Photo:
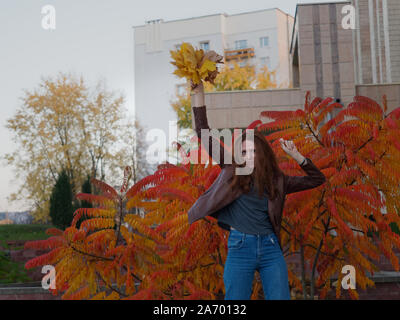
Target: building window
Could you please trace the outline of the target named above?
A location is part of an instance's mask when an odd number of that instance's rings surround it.
[[[260,47],[268,47],[269,45],[269,37],[265,36],[267,37],[261,37],[260,40]]]
[[[210,49],[209,41],[202,41],[204,42],[200,42],[200,48],[205,51],[209,51]]]
[[[248,48],[247,44],[247,40],[239,40],[235,41],[235,49],[237,50],[241,49]]]
[[[261,67],[266,66],[269,68],[270,68],[270,58],[268,57],[261,57],[260,59],[260,63]]]

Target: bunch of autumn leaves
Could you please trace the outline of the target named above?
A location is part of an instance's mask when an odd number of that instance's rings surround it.
[[[179,50],[173,51],[169,51],[173,60],[171,64],[175,65],[177,69],[173,73],[179,77],[187,79],[191,84],[192,89],[196,87],[202,80],[214,84],[214,81],[218,73],[217,63],[223,63],[223,57],[217,54],[215,51],[211,50],[204,53],[204,50],[200,49],[195,49],[190,43],[183,42],[181,45]]]

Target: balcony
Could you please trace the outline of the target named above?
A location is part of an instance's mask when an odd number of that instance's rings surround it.
[[[243,49],[229,50],[229,49],[224,51],[225,59],[226,62],[233,61],[231,60],[236,60],[247,59],[255,56],[254,48],[241,48]]]

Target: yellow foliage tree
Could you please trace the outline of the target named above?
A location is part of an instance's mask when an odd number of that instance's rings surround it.
[[[56,78],[44,78],[38,87],[31,92],[26,90],[22,99],[23,104],[12,118],[8,119],[6,127],[14,134],[14,140],[18,146],[15,151],[4,155],[5,163],[15,168],[15,175],[23,181],[18,191],[9,196],[10,201],[24,200],[32,204],[32,214],[37,222],[48,222],[49,216],[49,200],[52,188],[56,181],[57,173],[64,168],[67,172],[73,187],[73,193],[76,194],[88,174],[92,177],[102,180],[108,179],[111,184],[116,183],[112,179],[123,171],[124,165],[131,164],[135,167],[133,161],[132,138],[135,132],[141,132],[140,124],[127,116],[127,112],[124,107],[124,97],[107,90],[104,83],[99,82],[95,90],[89,90],[82,78],[77,79],[71,75],[65,74],[60,72]],[[148,175],[150,170],[143,166],[140,172],[134,173],[140,176]],[[145,139],[140,139],[136,142],[140,146]],[[144,155],[140,154],[137,161],[141,161]]]
[[[266,65],[262,67],[261,72],[257,74],[256,90],[257,89],[274,89],[278,87],[276,80],[276,70],[272,71],[268,70],[270,69]]]
[[[254,66],[247,63],[242,67],[238,62],[234,61],[231,68],[228,64],[220,71],[215,80],[215,85],[205,82],[204,86],[206,92],[221,91],[244,90],[250,90],[254,89],[254,83],[256,79],[256,71]]]

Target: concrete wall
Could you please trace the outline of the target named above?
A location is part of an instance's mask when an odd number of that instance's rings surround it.
[[[207,108],[208,121],[210,128],[215,128],[219,129],[226,128],[242,128],[246,127],[252,122],[259,119],[264,123],[272,120],[260,116],[261,111],[273,110],[278,111],[304,109],[304,104],[305,96],[303,90],[298,89],[289,89],[236,91],[209,93],[205,93],[205,101]],[[388,113],[400,106],[400,83],[396,84],[366,85],[358,85],[354,87],[354,94],[349,102],[351,102],[354,96],[359,95],[368,97],[376,101],[383,107],[382,102],[383,95],[386,95],[388,104]],[[192,126],[194,129],[194,120],[192,111]]]
[[[47,290],[45,290],[40,287],[0,287],[0,300],[61,300],[61,296],[56,296],[51,293]]]
[[[207,107],[207,115],[210,128],[215,128],[219,129],[228,128],[245,128],[252,122],[259,119],[264,123],[272,120],[260,116],[261,111],[272,110],[281,111],[302,109],[304,100],[300,89],[277,89],[273,90],[251,90],[205,93],[205,103]],[[192,110],[192,126],[194,129],[194,119]]]
[[[387,98],[388,108],[387,114],[396,108],[400,107],[400,83],[394,84],[368,85],[356,85],[356,91],[357,95],[366,96],[376,101],[383,107],[382,100],[384,94]]]

